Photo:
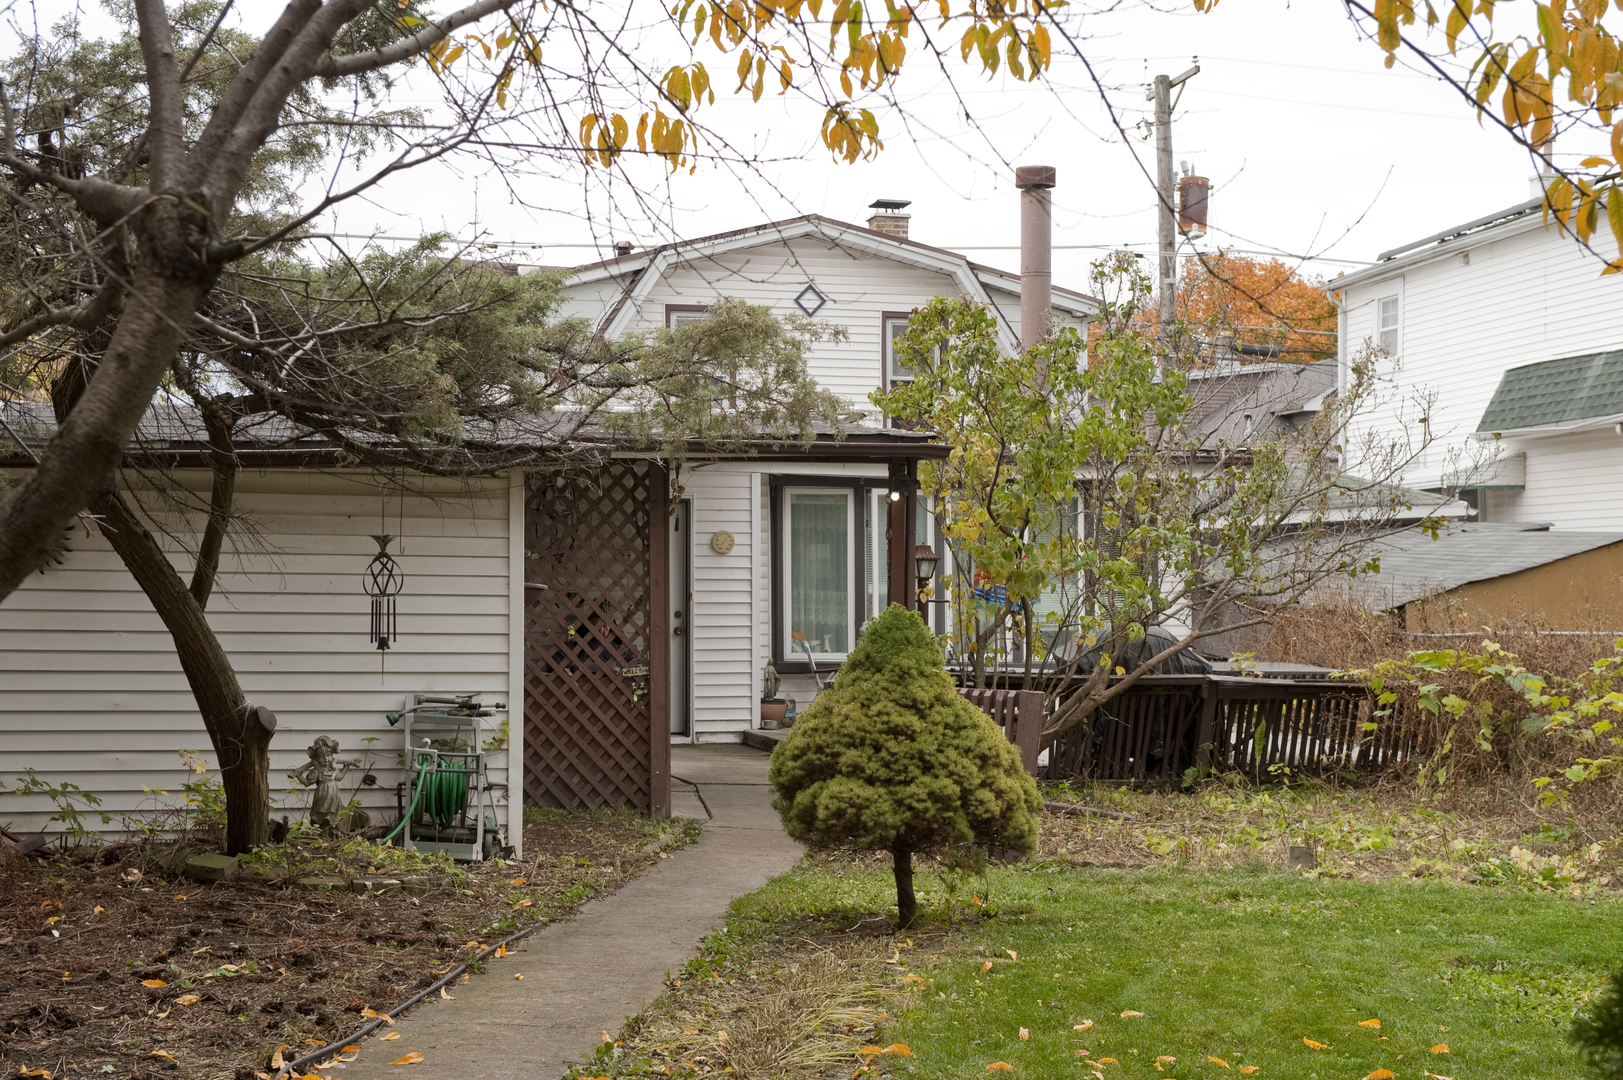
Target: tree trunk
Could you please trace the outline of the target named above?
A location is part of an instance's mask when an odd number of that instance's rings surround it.
[[[33,571],[79,512],[114,490],[116,471],[128,442],[176,352],[183,331],[191,322],[208,285],[172,280],[149,263],[137,266],[130,298],[82,396],[50,440],[37,466],[0,501],[0,600],[9,595]]]
[[[898,844],[893,850],[893,863],[898,902],[898,930],[906,930],[911,926],[917,917],[918,910],[913,881],[912,853],[910,848],[903,844]]]
[[[229,659],[207,621],[203,609],[148,530],[120,494],[115,492],[98,500],[92,507],[101,518],[101,530],[136,580],[167,627],[218,759],[226,804],[226,853],[238,854],[269,843],[269,746],[276,722],[268,710],[256,709],[248,703]]]

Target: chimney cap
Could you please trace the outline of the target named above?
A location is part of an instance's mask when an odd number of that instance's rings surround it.
[[[1049,189],[1056,186],[1056,169],[1052,166],[1018,166],[1015,171],[1015,185],[1017,189]]]
[[[613,248],[617,257],[625,257],[632,253],[634,245],[628,241],[620,241],[613,244]]]
[[[911,200],[884,198],[880,198],[869,204],[869,208],[879,210],[883,212],[893,212],[902,210],[911,204]]]

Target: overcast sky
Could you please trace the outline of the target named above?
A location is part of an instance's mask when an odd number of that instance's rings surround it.
[[[1153,145],[1134,128],[1147,114],[1144,87],[1156,73],[1179,74],[1198,59],[1201,70],[1184,88],[1174,120],[1174,155],[1213,180],[1212,229],[1203,246],[1315,256],[1307,269],[1329,276],[1372,260],[1382,250],[1526,200],[1533,171],[1525,153],[1490,123],[1481,125],[1453,89],[1410,68],[1383,69],[1383,52],[1361,35],[1335,0],[1223,0],[1210,15],[1164,0],[1165,11],[1134,3],[1103,14],[1068,8],[1062,15],[1129,138],[1118,132],[1085,66],[1056,39],[1054,69],[1037,85],[975,76],[953,60],[953,86],[915,49],[896,89],[900,107],[876,107],[887,147],[874,162],[834,164],[815,134],[822,113],[806,101],[768,96],[757,106],[722,89],[710,121],[731,143],[764,159],[755,170],[708,164],[673,177],[653,162],[631,162],[623,175],[573,166],[530,172],[465,160],[420,167],[343,206],[320,223],[334,232],[412,237],[428,230],[542,246],[512,257],[560,266],[593,261],[620,239],[642,244],[706,234],[809,212],[861,223],[875,197],[911,199],[912,237],[1017,270],[1018,202],[1011,175],[1014,164],[1056,165],[1056,282],[1083,288],[1089,261],[1115,245],[1154,251]],[[667,27],[625,30],[621,44],[657,51],[662,62],[683,62]],[[433,108],[437,89],[419,66],[397,90],[397,103]],[[245,4],[248,29],[273,16],[281,4]],[[732,62],[701,49],[716,72],[730,71]],[[633,12],[658,20],[649,0],[635,0]],[[310,188],[354,178],[341,169]],[[1557,147],[1563,157],[1578,157],[1577,144]]]

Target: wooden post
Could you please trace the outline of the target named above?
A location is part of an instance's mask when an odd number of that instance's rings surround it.
[[[916,568],[918,483],[916,476],[917,462],[909,459],[906,468],[907,483],[902,502],[905,509],[904,538],[901,548],[905,563],[904,574],[906,585],[904,604],[908,609],[923,613],[923,606],[920,602]]]
[[[1015,711],[1016,715],[1014,740],[1019,750],[1024,768],[1032,777],[1037,775],[1044,707],[1046,695],[1040,691],[1020,690],[1011,692],[1015,697],[1016,702]]]
[[[902,495],[899,499],[887,498],[886,534],[887,540],[887,589],[890,602],[903,604],[912,610],[916,605],[912,600],[916,595],[916,583],[908,577],[913,545],[907,508],[910,503],[907,487],[907,470],[904,462],[893,461],[889,471],[889,493]]]
[[[1215,727],[1216,709],[1218,701],[1218,683],[1208,675],[1202,686],[1202,704],[1196,740],[1196,767],[1207,768],[1212,767],[1212,749],[1215,738]]]
[[[669,817],[671,632],[670,619],[670,551],[669,476],[659,463],[651,463],[648,471],[649,497],[649,529],[650,635],[648,688],[649,752],[649,815],[655,819]]]

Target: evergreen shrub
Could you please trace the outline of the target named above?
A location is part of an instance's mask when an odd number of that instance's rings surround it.
[[[1034,781],[1025,773],[1017,750],[988,716],[959,696],[938,643],[917,614],[894,603],[867,626],[833,684],[804,711],[789,736],[774,752],[769,777],[778,795],[774,802],[790,835],[816,848],[850,847],[892,852],[897,888],[899,926],[906,929],[917,916],[917,904],[912,881],[912,856],[971,845],[1030,853],[1035,845],[1041,798]]]

